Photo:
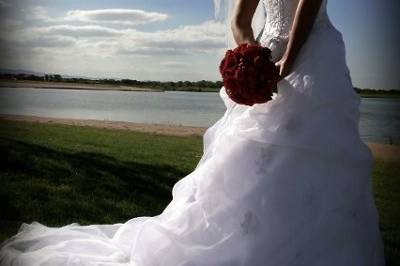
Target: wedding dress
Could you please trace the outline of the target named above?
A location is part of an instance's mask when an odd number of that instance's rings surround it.
[[[141,217],[132,219],[123,224],[82,226],[73,224],[58,228],[52,228],[36,223],[22,225],[17,235],[3,243],[0,255],[1,265],[76,265],[193,266],[197,265],[218,266],[322,266],[351,266],[384,265],[383,250],[377,213],[371,187],[372,153],[360,139],[358,128],[360,97],[354,92],[345,59],[345,49],[341,34],[332,25],[327,14],[325,0],[322,4],[309,38],[302,48],[290,74],[278,84],[278,92],[270,102],[250,106],[238,105],[229,99],[223,87],[219,94],[226,106],[226,113],[205,132],[203,155],[196,168],[173,186],[173,199],[160,215],[153,217]],[[298,0],[263,0],[267,17],[263,33],[260,37],[261,44],[272,48],[274,60],[278,60],[285,48]]]

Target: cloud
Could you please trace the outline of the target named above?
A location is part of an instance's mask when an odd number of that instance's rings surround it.
[[[38,36],[36,37],[31,39],[27,42],[23,43],[21,46],[34,48],[38,47],[43,48],[60,48],[71,47],[75,45],[76,41],[73,39],[64,37],[52,36]]]
[[[127,40],[127,45],[125,45],[123,50],[127,53],[129,52],[137,54],[143,52],[150,51],[171,54],[185,54],[203,52],[213,52],[216,50],[225,48],[225,36],[224,25],[215,21],[207,21],[197,25],[181,26],[175,29],[155,31],[156,32],[138,32],[140,31],[131,32],[126,36]]]
[[[95,25],[80,26],[66,25],[57,25],[53,26],[38,28],[34,29],[37,33],[51,35],[56,35],[73,37],[77,38],[96,37],[103,37],[116,36],[124,34],[124,31],[114,29]]]
[[[117,47],[116,51],[115,49],[115,54],[120,55],[128,56],[133,55],[149,56],[151,57],[160,56],[164,56],[168,55],[169,56],[188,55],[189,53],[188,51],[184,50],[178,50],[174,48],[170,48],[166,47],[155,49],[152,47],[127,47],[129,48],[121,47]]]
[[[143,10],[135,9],[101,9],[97,10],[76,10],[68,11],[65,20],[68,21],[74,21],[94,23],[106,23],[126,25],[136,25],[147,24],[147,23],[163,21],[167,19],[168,15],[164,13],[152,12],[147,12]]]
[[[81,41],[84,45],[82,49],[101,49],[103,53],[107,52],[111,53],[127,55],[180,55],[198,53],[206,53],[221,49],[225,46],[223,28],[220,23],[213,21],[207,21],[198,25],[183,26],[173,29],[150,32],[145,32],[132,29],[117,29],[95,25],[86,25],[82,26],[70,25],[57,25],[37,27],[31,27],[15,31],[7,37],[18,45],[32,42],[35,46],[50,47],[75,45],[74,39]],[[45,44],[47,39],[50,44]],[[54,45],[49,42],[57,42]]]
[[[193,75],[202,79],[207,75],[198,70],[208,61],[215,60],[217,52],[225,48],[225,26],[218,22],[211,20],[196,25],[184,25],[168,29],[144,31],[132,26],[168,19],[168,15],[159,13],[128,9],[76,10],[67,12],[58,16],[51,16],[46,7],[35,6],[24,9],[16,9],[19,13],[12,14],[6,18],[0,18],[3,22],[4,34],[0,35],[0,46],[6,51],[0,61],[0,66],[7,67],[42,67],[43,71],[73,73],[70,71],[97,73],[104,73],[108,75],[122,73],[130,73],[142,78],[149,78],[154,71],[162,72],[164,76],[159,78],[167,79],[175,77],[181,79]],[[213,68],[207,68],[208,73],[214,73]]]
[[[191,66],[187,63],[179,61],[163,61],[165,62],[161,62],[160,65],[170,68],[187,68]]]
[[[50,19],[48,15],[47,10],[45,7],[40,6],[36,6],[34,7],[28,11],[30,13],[28,14],[32,19],[37,20],[43,20],[45,21]]]
[[[31,29],[29,30],[21,30],[5,35],[0,36],[0,40],[4,47],[10,49],[23,48],[27,49],[40,47],[43,48],[62,48],[74,46],[76,43],[76,39],[66,36],[49,35],[41,34]]]
[[[51,47],[59,45],[75,45],[71,38],[85,42],[83,49],[90,47],[95,49],[99,47],[98,43],[102,42],[102,47],[109,47],[109,52],[123,55],[136,54],[150,55],[155,54],[167,54],[171,55],[188,54],[202,52],[211,52],[225,47],[225,26],[221,23],[211,20],[195,25],[185,25],[170,29],[147,32],[134,29],[130,25],[148,23],[154,21],[161,21],[167,19],[168,15],[155,12],[147,12],[137,9],[112,9],[78,10],[67,11],[66,16],[56,17],[49,17],[46,7],[36,6],[29,9],[30,15],[25,14],[25,22],[17,27],[13,27],[12,32],[5,37],[20,44],[24,42],[28,43],[33,42],[35,46]],[[114,23],[128,25],[125,27],[113,27]],[[55,41],[57,45],[46,44],[46,40]],[[104,53],[106,48],[101,48]]]

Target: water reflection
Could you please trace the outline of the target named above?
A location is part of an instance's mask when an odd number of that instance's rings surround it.
[[[30,115],[47,117],[62,118],[91,119],[117,121],[197,126],[208,127],[217,121],[224,113],[225,107],[217,93],[197,92],[147,92],[109,91],[67,90],[50,89],[14,88],[0,88],[0,113],[6,114]],[[365,141],[400,144],[400,100],[394,99],[364,98],[361,105],[360,133]]]

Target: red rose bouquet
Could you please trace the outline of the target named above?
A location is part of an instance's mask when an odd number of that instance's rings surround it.
[[[251,106],[256,103],[264,103],[272,99],[272,90],[276,85],[278,81],[279,73],[278,69],[271,60],[271,50],[260,45],[250,44],[245,43],[232,50],[227,51],[219,66],[219,70],[222,76],[224,86],[227,94],[231,99],[237,103]]]

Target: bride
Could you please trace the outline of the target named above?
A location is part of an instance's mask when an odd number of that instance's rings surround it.
[[[196,265],[219,266],[272,266],[295,265],[318,266],[322,265],[373,266],[384,265],[383,250],[376,207],[374,203],[370,180],[373,158],[369,149],[360,139],[358,128],[360,97],[354,92],[345,59],[345,49],[341,34],[332,26],[326,11],[327,0],[236,0],[232,17],[232,33],[237,44],[257,42],[272,49],[274,62],[280,67],[281,80],[278,84],[278,92],[272,100],[266,103],[247,106],[233,103],[221,87],[220,95],[226,106],[226,113],[205,132],[203,155],[195,170],[175,184],[172,193],[174,198],[160,215],[153,217],[137,217],[122,224],[81,226],[74,224],[52,229],[38,223],[23,224],[17,234],[2,244],[0,255],[0,265],[81,265],[192,266]],[[263,32],[255,39],[251,26],[253,14],[260,8],[266,13]]]

